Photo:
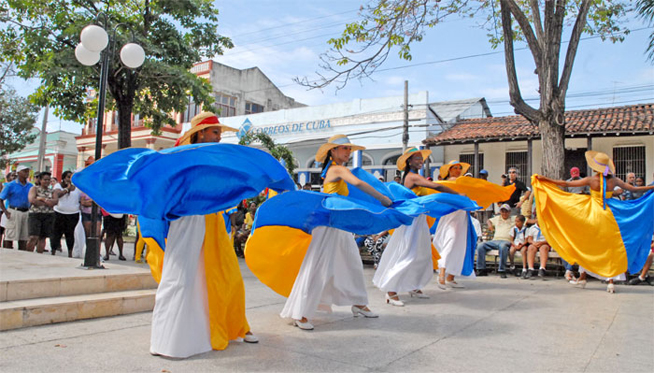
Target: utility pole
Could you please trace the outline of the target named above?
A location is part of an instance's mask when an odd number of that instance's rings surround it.
[[[403,104],[404,111],[404,115],[403,134],[402,138],[403,146],[402,152],[404,153],[408,147],[409,135],[409,121],[408,98],[408,82],[409,81],[405,80],[404,85],[404,106]]]
[[[40,136],[37,166],[38,173],[44,171],[44,165],[45,147],[47,134],[46,131],[48,116],[48,112],[49,108],[46,104],[42,124]]]

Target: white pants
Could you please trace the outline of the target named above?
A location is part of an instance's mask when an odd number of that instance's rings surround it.
[[[428,284],[433,275],[433,264],[431,250],[431,244],[429,228],[424,214],[414,219],[411,225],[400,227],[394,231],[384,251],[373,280],[374,285],[384,291],[391,292],[404,292],[421,289]]]
[[[330,306],[368,305],[368,301],[363,272],[362,260],[352,234],[333,228],[320,226],[312,230],[312,239],[288,299],[280,315],[285,318],[289,317],[298,320],[313,317],[319,305]]]

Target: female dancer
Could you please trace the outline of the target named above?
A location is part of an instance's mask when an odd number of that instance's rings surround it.
[[[303,330],[312,330],[313,326],[308,319],[312,317],[320,304],[345,306],[352,305],[351,310],[354,316],[362,315],[369,318],[379,317],[366,306],[368,302],[363,273],[363,268],[359,252],[353,237],[350,233],[327,226],[317,226],[311,233],[311,242],[305,255],[289,296],[280,316],[285,318],[289,317],[294,320],[294,324]],[[324,164],[322,173],[324,193],[347,196],[349,192],[346,183],[353,185],[381,202],[385,206],[391,206],[391,200],[377,191],[368,184],[355,177],[344,165],[348,162],[352,150],[363,150],[362,146],[353,145],[345,135],[334,135],[318,149],[315,160]]]
[[[462,274],[462,270],[466,256],[468,241],[468,234],[470,222],[469,214],[467,211],[459,210],[442,217],[438,222],[438,226],[434,235],[433,243],[442,258],[438,260],[439,274],[438,287],[443,290],[449,288],[463,288],[464,286],[456,282],[453,278]],[[466,173],[470,166],[469,164],[462,162],[452,161],[441,167],[439,173],[442,180],[453,181]],[[474,271],[470,275],[474,277]]]
[[[586,151],[586,157],[589,167],[596,171],[594,175],[578,180],[569,181],[555,180],[535,174],[532,183],[536,192],[536,201],[539,224],[548,241],[568,263],[578,262],[581,274],[576,283],[585,288],[586,283],[586,272],[590,271],[608,279],[607,292],[612,293],[616,292],[613,282],[615,276],[634,269],[639,270],[646,259],[649,246],[649,240],[652,236],[654,217],[654,194],[650,193],[636,201],[622,201],[611,199],[613,189],[617,186],[632,192],[644,192],[654,189],[654,186],[634,187],[615,176],[615,165],[607,154],[594,151]],[[579,187],[590,186],[591,195],[570,194],[541,182],[546,182],[568,187]]]
[[[433,266],[429,228],[425,214],[414,218],[411,225],[404,225],[394,231],[383,254],[372,283],[379,288],[386,291],[386,302],[395,306],[405,306],[396,293],[408,291],[411,297],[428,298],[420,289],[429,282],[433,274]],[[459,194],[453,190],[445,186],[429,181],[417,172],[423,167],[424,159],[431,154],[431,150],[419,150],[415,147],[407,150],[397,161],[398,170],[404,171],[402,179],[404,186],[412,190],[416,195],[420,196],[429,194],[425,188],[430,188],[440,192]]]

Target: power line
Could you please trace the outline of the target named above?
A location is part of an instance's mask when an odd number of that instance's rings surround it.
[[[239,36],[254,34],[269,30],[287,27],[291,25],[294,25],[331,17],[346,14],[356,12],[360,9],[356,9],[354,10],[344,11],[344,12],[327,15],[303,20],[284,24],[267,28],[261,29],[232,36],[232,38],[241,37]]]

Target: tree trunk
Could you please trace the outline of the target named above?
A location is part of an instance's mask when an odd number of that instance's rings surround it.
[[[565,126],[556,124],[554,119],[554,115],[548,115],[539,121],[538,125],[541,134],[542,146],[542,162],[541,173],[545,176],[557,179],[563,179],[565,174],[564,166],[565,162]]]
[[[132,109],[133,105],[130,100],[130,103],[120,102],[117,103],[118,113],[118,149],[128,148],[131,147],[131,132],[132,122],[131,118],[132,114]]]

